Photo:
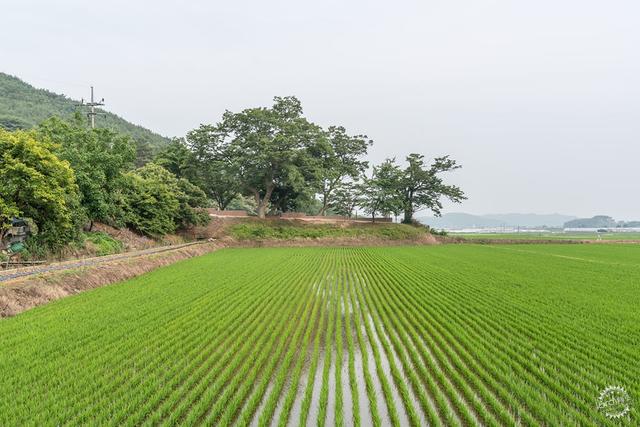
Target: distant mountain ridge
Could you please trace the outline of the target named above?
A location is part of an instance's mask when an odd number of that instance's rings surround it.
[[[66,97],[43,89],[38,89],[14,76],[0,72],[0,127],[10,130],[32,128],[51,116],[59,116],[67,118],[73,115],[77,108],[78,101]],[[108,128],[130,136],[134,139],[139,150],[150,149],[154,152],[169,142],[169,138],[164,137],[141,126],[133,124],[115,114],[101,110],[97,110],[102,114],[98,116],[97,121],[100,127]]]
[[[447,213],[440,217],[418,217],[419,221],[434,228],[443,229],[483,228],[506,227],[525,227],[530,228],[541,227],[562,228],[566,222],[576,219],[576,216],[556,214],[522,214],[518,213],[504,214],[498,214],[476,215],[464,213]]]

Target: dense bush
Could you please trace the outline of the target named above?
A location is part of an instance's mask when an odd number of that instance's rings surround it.
[[[145,235],[155,236],[174,232],[177,228],[184,228],[194,225],[206,224],[208,216],[196,210],[207,200],[204,193],[186,180],[179,180],[171,173],[159,165],[151,163],[124,175],[120,208],[125,212],[124,217],[125,225]]]

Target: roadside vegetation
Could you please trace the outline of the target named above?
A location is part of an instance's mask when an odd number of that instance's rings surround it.
[[[637,425],[637,413],[633,410],[621,421],[608,420],[595,404],[601,391],[609,385],[623,386],[632,397],[640,395],[640,368],[637,362],[638,287],[640,247],[633,245],[444,245],[373,248],[321,248],[227,249],[166,267],[129,281],[60,300],[0,322],[0,347],[9,350],[0,352],[0,394],[13,398],[0,400],[0,425],[79,425],[83,424],[170,425],[194,424],[285,425],[295,424],[336,425]]]
[[[85,247],[90,246],[95,255],[100,256],[113,254],[121,252],[124,248],[124,244],[120,241],[103,232],[84,232],[81,237],[82,240]]]

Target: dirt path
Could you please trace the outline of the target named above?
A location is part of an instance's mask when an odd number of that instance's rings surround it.
[[[108,262],[133,258],[146,255],[171,251],[190,246],[203,244],[203,242],[194,242],[177,245],[164,246],[141,250],[105,256],[95,257],[58,262],[34,266],[0,270],[0,282],[3,282],[18,278],[56,271],[72,269],[82,267],[87,267]]]
[[[126,280],[178,261],[211,252],[224,246],[214,242],[205,242],[162,247],[111,256],[71,261],[30,268],[2,272],[0,279],[0,318],[13,316],[31,308],[71,295],[95,288]]]

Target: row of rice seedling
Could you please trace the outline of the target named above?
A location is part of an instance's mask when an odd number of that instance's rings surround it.
[[[574,385],[562,381],[565,380],[561,377],[555,381],[545,376],[542,374],[538,374],[538,381],[542,381],[545,386],[545,390],[558,393],[570,393],[564,399],[566,403],[571,403],[573,398],[572,391]],[[513,364],[513,362],[520,362],[526,371],[528,360],[515,350],[510,350],[508,345],[503,344],[500,349],[508,353],[504,359],[507,363]],[[502,326],[495,323],[488,328],[483,328],[478,325],[483,322],[492,323],[492,318],[482,318],[470,325],[466,330],[476,328],[479,334],[483,330],[501,331]],[[518,343],[518,333],[510,328],[509,334],[512,343]],[[559,399],[555,400],[566,409],[572,406],[563,404]],[[525,372],[524,375],[531,375],[533,372]],[[493,338],[487,337],[482,341]],[[553,395],[551,397],[553,401]]]
[[[218,397],[216,393],[211,394],[214,407],[203,421],[207,424],[218,422],[219,411],[224,407],[226,414],[225,419],[233,418],[255,387],[255,393],[246,406],[241,416],[241,425],[248,424],[249,420],[253,417],[258,406],[265,398],[264,394],[268,387],[273,381],[272,377],[277,371],[278,365],[283,360],[291,359],[293,350],[298,344],[298,340],[306,323],[304,319],[310,314],[310,309],[317,301],[315,288],[308,285],[314,275],[316,269],[311,269],[290,280],[289,285],[299,286],[306,289],[304,298],[300,300],[298,310],[293,314],[288,314],[281,323],[280,330],[272,330],[268,335],[271,340],[271,346],[267,349],[253,348],[252,355],[245,366],[248,372],[240,371],[234,373],[234,381],[226,385],[225,393]],[[267,401],[262,409],[262,413],[270,419],[275,408],[277,397]],[[234,399],[234,405],[228,405],[226,395],[231,395],[236,388],[240,388]],[[286,300],[296,301],[292,294],[284,298]],[[276,382],[282,383],[282,379],[276,378]],[[290,320],[297,319],[297,323]],[[284,333],[280,332],[284,329]]]
[[[456,320],[452,317],[450,322],[445,322],[442,317],[437,317],[438,314],[448,314],[444,310],[445,310],[446,304],[442,301],[438,300],[441,302],[438,306],[438,308],[433,308],[433,306],[429,304],[429,309],[433,309],[435,311],[441,311],[442,313],[437,313],[426,318],[425,321],[421,322],[423,324],[432,324],[436,326],[436,328],[441,330],[431,335],[435,343],[439,341],[443,343],[440,347],[440,351],[445,352],[449,352],[450,347],[449,342],[441,341],[443,336],[443,329],[447,327],[451,327],[451,325],[456,323]],[[429,294],[433,299],[434,295],[433,292]],[[438,346],[437,346],[432,347],[437,350]],[[493,351],[495,352],[500,349],[494,349]],[[446,324],[446,327],[442,326]],[[443,299],[445,298],[443,295]]]
[[[329,379],[332,360],[333,348],[333,343],[335,331],[335,322],[337,307],[335,306],[336,296],[336,289],[335,276],[331,274],[330,286],[325,294],[325,298],[328,309],[328,321],[327,326],[324,332],[325,341],[324,346],[324,359],[321,381],[322,383],[318,403],[319,409],[317,417],[317,423],[318,427],[324,426],[326,422],[328,400],[329,394]]]
[[[342,292],[342,303],[345,308],[345,320],[346,318],[345,332],[346,342],[347,346],[348,362],[349,391],[351,392],[352,410],[352,422],[355,427],[359,427],[362,423],[360,412],[360,391],[358,388],[358,382],[357,377],[360,373],[356,372],[355,359],[355,339],[352,333],[352,324],[351,320],[353,315],[353,308],[350,303],[348,290],[352,285],[349,280],[349,276],[346,271],[343,277],[345,281],[344,288]]]
[[[264,303],[257,309],[252,311],[252,315],[245,320],[249,323],[247,328],[238,329],[232,321],[222,330],[216,331],[215,340],[209,335],[213,329],[194,328],[188,331],[188,335],[194,338],[193,342],[166,347],[168,356],[175,360],[171,370],[167,370],[165,364],[145,364],[146,369],[141,369],[139,373],[143,378],[152,379],[153,383],[148,388],[148,393],[140,394],[138,398],[140,402],[134,414],[128,414],[129,419],[143,421],[148,413],[154,416],[146,422],[158,421],[168,414],[176,417],[185,409],[184,405],[179,406],[180,401],[188,391],[192,392],[197,388],[195,383],[213,372],[218,372],[219,368],[232,359],[239,344],[254,340],[261,325],[264,329],[266,324],[261,316],[268,314],[269,304],[274,301],[277,294],[265,296]],[[255,304],[247,297],[261,291],[248,288],[228,301],[228,308],[220,314],[222,319],[238,319]],[[213,308],[207,306],[192,310],[192,314],[198,317],[202,316],[202,310],[209,311]],[[175,349],[191,349],[181,358],[177,357]],[[158,390],[175,390],[170,396]],[[205,326],[211,326],[206,322],[200,322]],[[180,322],[184,327],[185,322]],[[247,334],[254,331],[253,335]],[[268,280],[263,283],[269,284]]]
[[[412,335],[413,342],[404,342],[410,350],[413,346],[419,351],[422,357],[420,362],[417,363],[417,369],[422,369],[423,365],[428,368],[428,372],[423,374],[423,378],[427,379],[429,387],[434,390],[433,384],[429,383],[431,378],[435,378],[437,383],[436,390],[443,392],[448,404],[443,407],[443,412],[447,412],[447,406],[452,407],[456,415],[455,418],[450,414],[447,415],[449,423],[458,422],[462,421],[468,424],[473,424],[477,423],[474,417],[469,411],[467,406],[461,398],[442,368],[441,364],[434,356],[433,349],[426,349],[421,341],[416,339],[416,335]],[[373,290],[375,285],[375,280],[368,279],[370,294]],[[405,332],[411,333],[413,331],[405,326],[399,330],[400,333]],[[393,337],[393,332],[389,334]],[[364,263],[361,259],[360,263]]]
[[[460,420],[466,424],[497,424],[497,422],[476,397],[474,393],[460,376],[451,368],[450,361],[437,348],[432,340],[429,350],[424,346],[425,342],[420,336],[425,336],[425,331],[420,327],[422,322],[415,322],[407,321],[404,313],[413,314],[413,319],[419,319],[419,314],[407,307],[396,305],[394,292],[396,289],[386,289],[381,284],[389,282],[388,278],[376,276],[376,266],[370,266],[367,270],[372,276],[368,283],[372,283],[370,294],[374,299],[377,295],[383,298],[378,303],[379,311],[388,330],[396,329],[396,333],[402,342],[402,345],[395,339],[396,347],[401,350],[403,346],[410,350],[414,348],[422,354],[422,358],[413,357],[414,366],[408,365],[407,370],[415,369],[420,372],[422,368],[422,361],[430,371],[421,375],[424,380],[429,381],[429,377],[435,377],[439,382],[438,386],[444,391]],[[438,392],[432,385],[428,385],[428,389]],[[448,423],[456,422],[449,416]],[[432,419],[435,415],[427,413]],[[391,338],[396,334],[390,334]]]
[[[203,368],[208,368],[209,373],[218,371],[215,367],[211,368],[208,362],[218,361],[217,366],[221,366],[224,361],[230,359],[229,355],[234,353],[228,351],[230,347],[237,349],[237,345],[245,340],[227,340],[224,347],[218,342],[207,339],[207,333],[210,329],[201,329],[188,330],[187,335],[194,337],[194,341],[188,344],[181,345],[177,348],[194,348],[202,354],[210,355],[200,363],[199,370],[185,370],[180,360],[175,353],[175,347],[168,347],[167,357],[171,358],[175,363],[172,370],[166,371],[166,364],[160,364],[156,367],[149,366],[149,369],[140,369],[143,378],[151,379],[156,383],[147,388],[148,393],[140,394],[139,400],[148,404],[140,404],[136,413],[144,415],[148,411],[152,411],[153,406],[162,399],[169,405],[176,402],[165,395],[162,391],[171,389],[167,386],[167,381],[176,386],[176,377],[185,377],[184,372],[202,374]],[[238,304],[231,304],[230,308],[237,308],[228,319],[233,319],[247,311],[246,300],[248,293],[240,293],[240,298],[244,295],[245,299],[237,299]],[[171,412],[174,417],[181,412],[173,405],[171,410],[167,412],[165,405],[165,412],[156,410],[156,418],[164,413]],[[227,350],[226,359],[220,354],[210,352],[215,348],[223,348]],[[199,307],[191,311],[201,318],[203,313]],[[190,360],[191,353],[182,359],[187,364]],[[203,352],[203,346],[206,342],[208,349]],[[256,326],[264,323],[257,319]],[[220,340],[227,335],[219,334]],[[268,301],[266,301],[264,307],[268,307]],[[208,322],[200,322],[204,325],[208,325]],[[193,390],[193,384],[191,384],[189,389]],[[160,378],[158,374],[162,374],[164,378]],[[170,351],[174,350],[173,357]],[[181,322],[183,329],[185,323]],[[209,311],[205,306],[204,310]],[[134,405],[138,403],[133,401]],[[182,373],[184,375],[176,375]]]
[[[56,367],[62,371],[66,371],[66,364],[69,360],[84,368],[80,370],[74,369],[74,376],[70,377],[61,376],[55,387],[62,392],[70,392],[65,404],[65,409],[73,408],[69,401],[86,395],[73,393],[73,389],[69,390],[64,385],[70,381],[72,386],[79,384],[85,384],[91,387],[96,383],[101,384],[101,379],[96,373],[104,371],[113,378],[120,370],[114,372],[112,367],[106,361],[114,360],[122,365],[126,365],[128,363],[121,363],[119,357],[123,354],[127,354],[126,350],[139,349],[135,344],[136,340],[141,336],[132,330],[133,340],[123,336],[119,333],[114,334],[118,339],[112,348],[102,348],[98,345],[87,345],[82,349],[75,349],[69,350],[68,357],[61,360]],[[50,353],[39,361],[45,367],[52,365],[48,361],[56,356]],[[39,375],[43,382],[51,378],[50,371],[45,370]],[[28,380],[32,391],[37,392],[37,382]],[[142,321],[139,323],[141,331],[145,329],[146,322]],[[117,328],[113,329],[107,325],[104,330],[118,332]],[[82,328],[84,323],[79,323],[77,327]],[[106,341],[110,338],[109,334],[105,334]],[[38,369],[29,369],[28,373]],[[35,404],[42,402],[36,400]],[[44,342],[45,346],[50,343]],[[91,351],[82,352],[86,349]]]
[[[349,276],[350,287],[348,287],[349,299],[350,305],[354,311],[352,316],[356,332],[358,347],[362,356],[362,373],[365,383],[365,388],[372,424],[376,427],[381,426],[383,421],[379,413],[373,377],[371,373],[371,368],[366,354],[367,344],[364,337],[359,306],[355,301],[354,291],[355,283],[354,277],[350,271]]]
[[[525,336],[520,342],[517,332],[511,329],[511,335],[496,336],[493,345],[484,343],[492,337],[483,336],[480,340],[468,343],[470,350],[476,354],[482,347],[493,358],[492,363],[486,363],[485,366],[495,366],[495,356],[501,357],[505,367],[503,374],[514,374],[514,368],[520,377],[527,378],[531,386],[522,387],[515,383],[510,392],[522,390],[522,396],[530,398],[521,403],[521,407],[533,409],[537,416],[543,415],[548,419],[566,420],[568,416],[586,423],[585,413],[597,420],[604,421],[601,414],[593,413],[593,408],[588,399],[584,397],[584,392],[567,383],[565,379],[569,370],[583,369],[567,363],[563,366],[562,356],[559,363],[561,376],[553,378],[542,372],[536,372],[535,367],[528,365],[526,358],[527,354],[517,354],[518,345],[526,348]],[[473,295],[470,289],[459,295],[455,295],[458,284],[441,271],[434,276],[420,281],[421,285],[430,292],[421,298],[418,294],[405,303],[412,301],[425,301],[426,296],[433,298],[434,287],[430,284],[442,280],[443,295],[437,298],[438,304],[423,304],[433,311],[439,311],[450,318],[446,320],[435,318],[424,324],[449,325],[460,322],[467,323],[455,332],[446,344],[450,348],[452,340],[464,337],[471,331],[479,335],[483,332],[499,330],[500,325],[492,322],[492,316],[482,316],[478,319],[473,319],[473,305],[477,306],[469,297]],[[459,305],[460,312],[453,315],[445,312],[448,305]],[[394,275],[401,275],[406,266],[401,266]],[[535,394],[539,394],[545,392],[545,398],[535,398]],[[499,378],[503,384],[510,384],[503,378]],[[503,310],[503,306],[494,308],[496,311]],[[402,290],[409,288],[405,283],[403,288],[397,287]],[[508,349],[506,355],[502,353],[503,349]],[[562,397],[555,400],[554,394]],[[532,331],[536,330],[535,326],[531,324]],[[450,295],[450,302],[444,300]],[[490,307],[491,301],[487,301],[487,307]],[[413,263],[409,270],[416,268]],[[483,329],[482,323],[488,323]],[[465,305],[459,302],[465,300]],[[581,379],[576,377],[576,382]]]
[[[640,368],[637,363],[638,287],[633,284],[640,280],[640,249],[609,245],[597,248],[572,248],[457,245],[436,247],[263,249],[226,250],[172,266],[127,282],[78,295],[0,322],[0,425],[258,425],[375,425],[617,425],[596,407],[599,394],[607,385],[622,385],[629,393],[629,406],[640,398]],[[634,406],[621,422],[632,426],[637,421]]]
[[[318,298],[314,288],[310,287],[312,291],[310,303],[312,308],[305,311],[311,315],[304,322],[304,315],[300,317],[303,321],[297,323],[290,322],[297,325],[297,329],[293,338],[290,343],[283,343],[284,350],[284,344],[288,344],[286,353],[272,383],[273,385],[271,392],[259,417],[258,423],[261,427],[270,424],[275,412],[277,404],[285,384],[286,379],[290,374],[290,369],[293,362],[294,356],[305,354],[311,330],[310,325],[314,324],[318,306],[325,304],[322,299]],[[298,340],[304,336],[307,340]],[[297,351],[302,346],[301,352]],[[304,332],[309,331],[309,334]]]
[[[326,304],[322,301],[320,318],[318,324],[318,329],[315,334],[313,348],[310,365],[308,372],[308,376],[307,385],[302,396],[302,400],[299,421],[299,425],[307,425],[310,408],[312,404],[313,394],[313,390],[316,379],[318,366],[320,357],[320,346],[323,333],[327,328],[327,324],[329,315]],[[327,290],[327,282],[324,280],[324,286],[322,290],[322,295],[325,295]]]

